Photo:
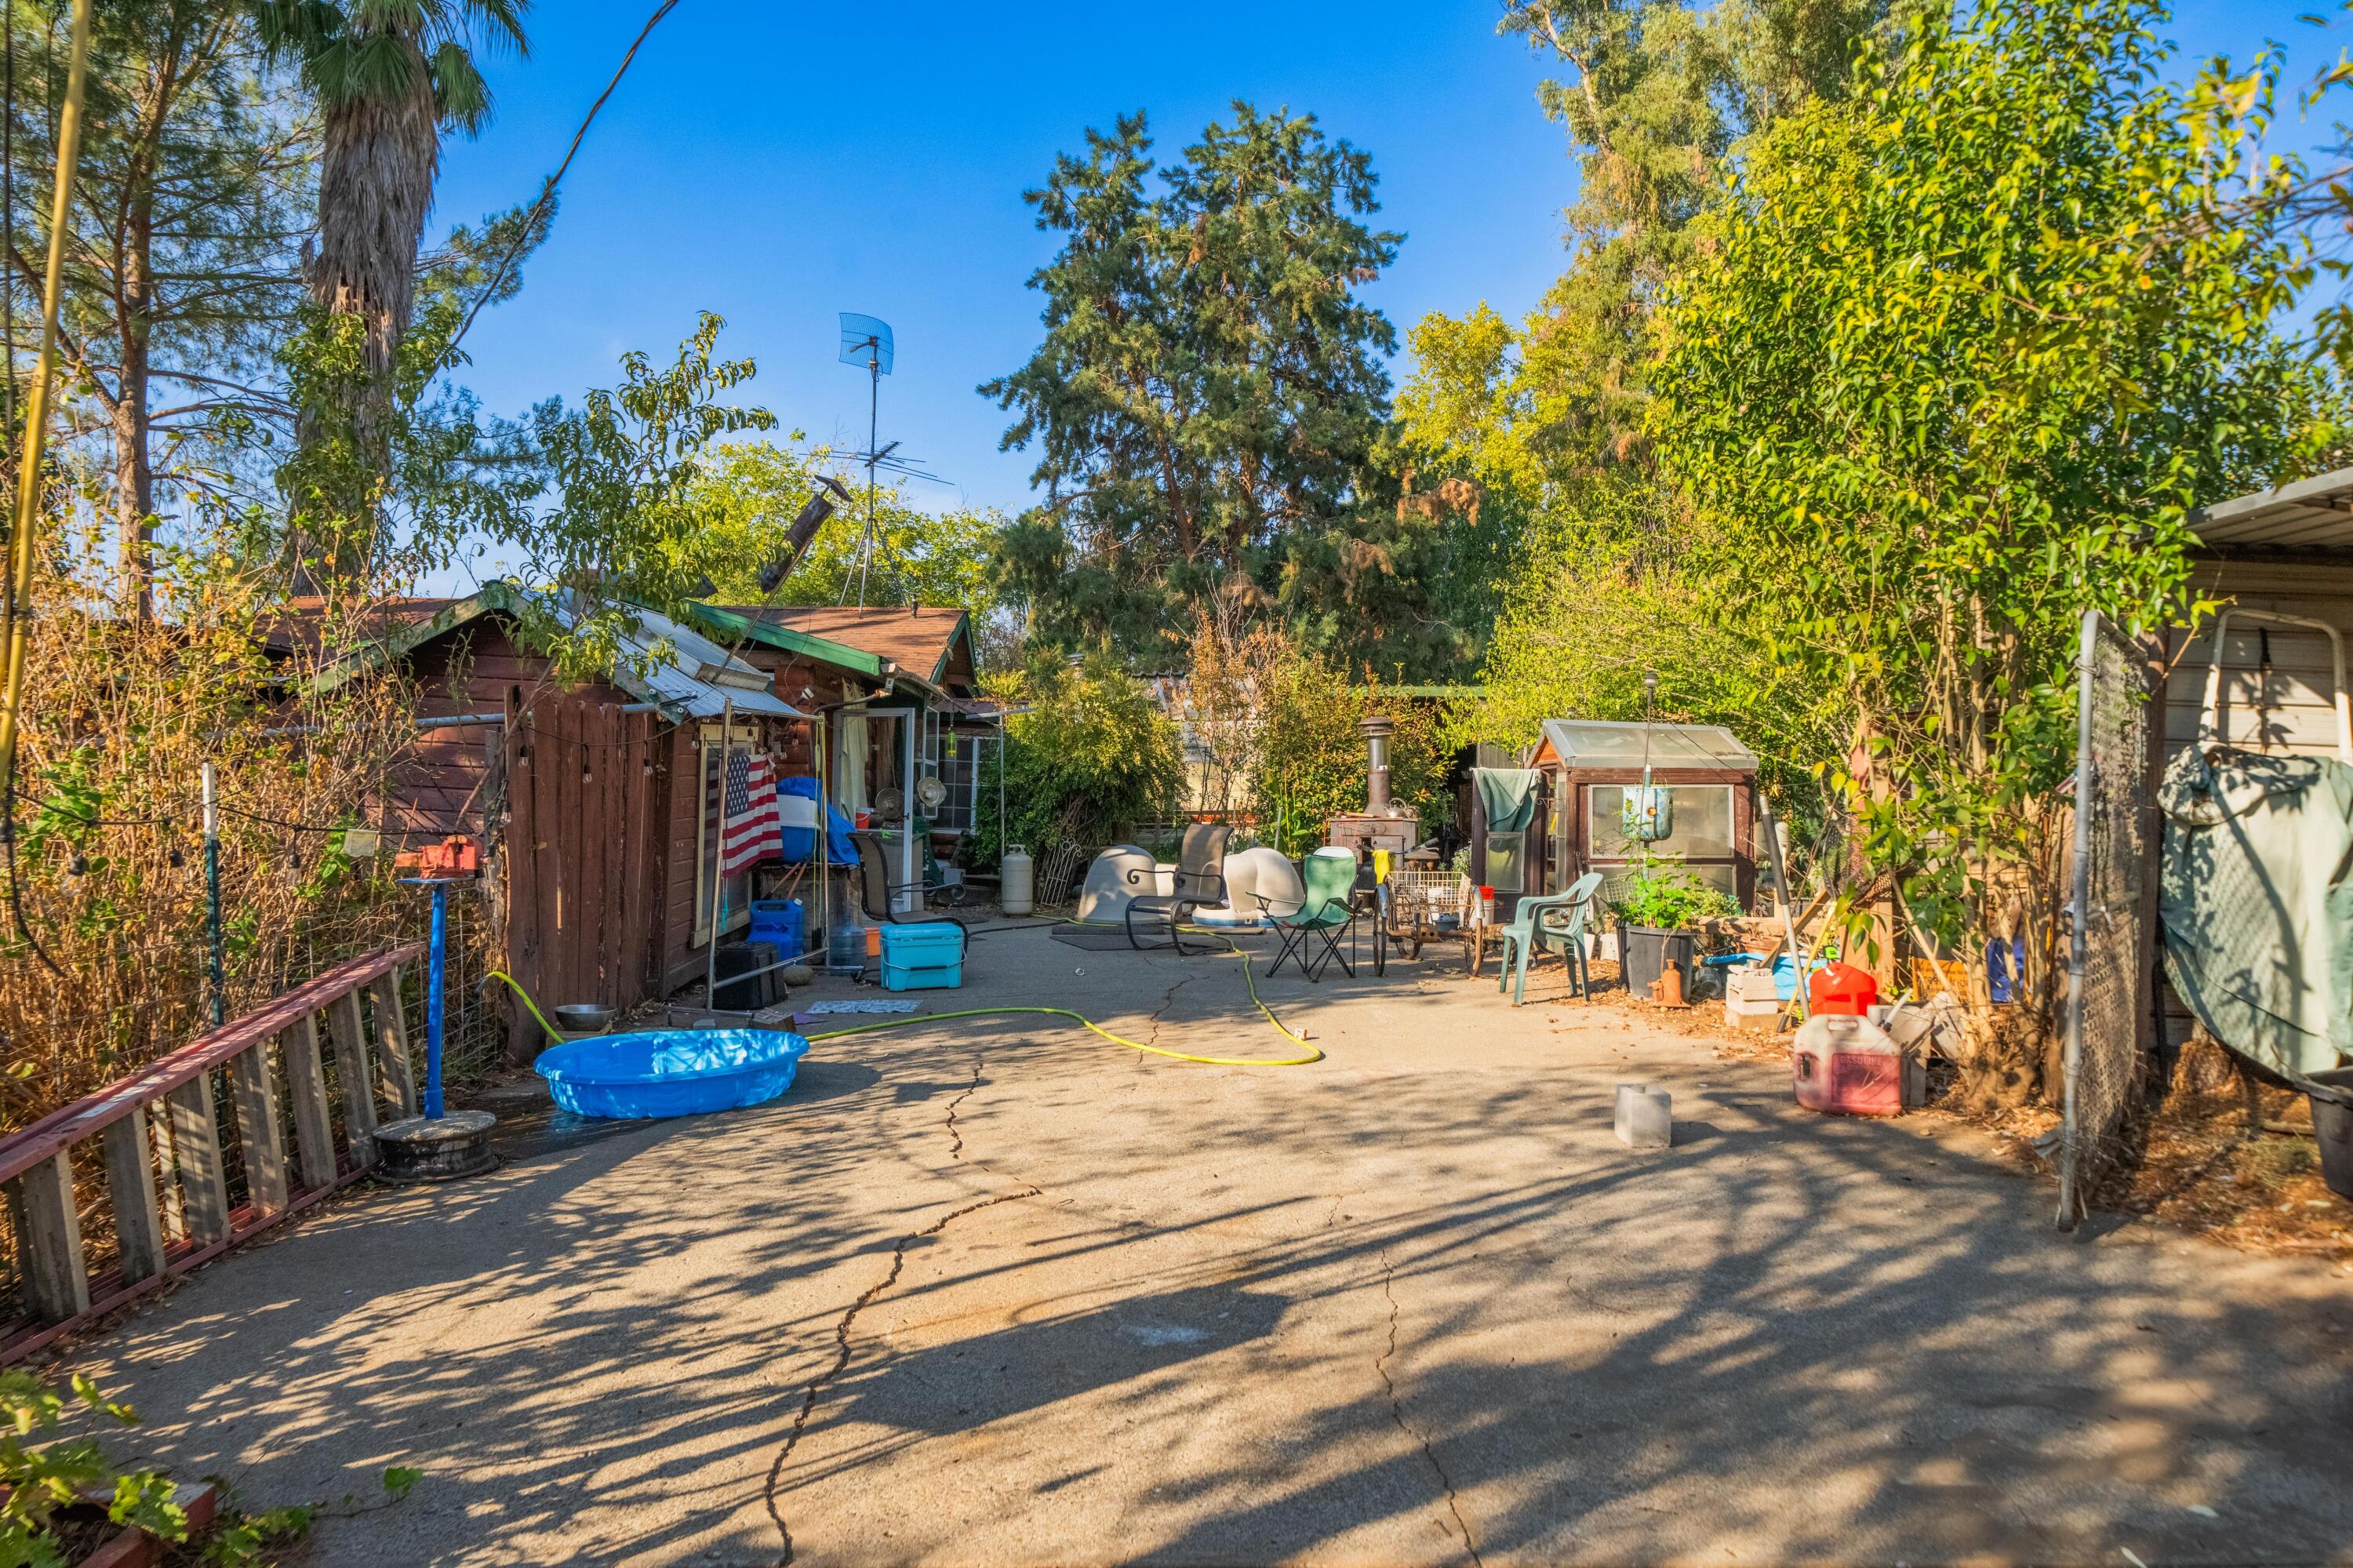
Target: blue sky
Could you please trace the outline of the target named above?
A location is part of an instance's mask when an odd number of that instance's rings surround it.
[[[560,221],[515,301],[485,314],[470,335],[467,382],[500,412],[610,382],[624,350],[666,355],[704,308],[728,318],[724,347],[759,362],[750,397],[816,439],[863,442],[866,378],[835,361],[839,311],[875,313],[896,328],[898,367],[883,387],[883,433],[956,486],[919,488],[912,500],[1020,506],[1029,494],[1029,458],[996,450],[1006,418],[973,388],[1020,363],[1037,341],[1039,298],[1025,281],[1054,249],[1019,197],[1087,128],[1141,107],[1171,153],[1239,97],[1306,111],[1371,154],[1381,178],[1382,223],[1407,235],[1398,263],[1367,292],[1400,330],[1431,309],[1461,311],[1482,300],[1516,317],[1562,268],[1558,210],[1575,196],[1575,168],[1533,98],[1545,67],[1517,40],[1494,36],[1494,0],[1375,0],[1352,5],[1208,0],[1155,9],[1050,3],[898,9],[687,0],[657,30],[593,130],[567,181]],[[484,135],[446,150],[435,230],[531,196],[651,9],[651,0],[542,0],[532,19],[533,58],[488,61],[497,113]],[[2353,37],[2344,26],[2325,34],[2295,20],[2309,0],[2185,4],[2169,33],[2189,57],[2286,42],[2299,82]],[[2289,124],[2284,139],[2308,143],[2321,128]]]

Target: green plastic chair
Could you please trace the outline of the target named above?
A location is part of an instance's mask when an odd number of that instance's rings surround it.
[[[1504,990],[1507,974],[1513,977],[1513,1006],[1523,1003],[1527,971],[1535,952],[1547,948],[1563,952],[1569,964],[1574,994],[1589,1001],[1590,989],[1582,940],[1585,925],[1603,878],[1599,872],[1588,872],[1562,894],[1522,898],[1512,922],[1497,928],[1502,944],[1497,990]],[[1566,922],[1556,925],[1546,922],[1547,913],[1567,911]]]
[[[1349,854],[1310,853],[1301,861],[1304,899],[1299,911],[1286,915],[1272,914],[1268,896],[1257,895],[1262,910],[1282,941],[1282,949],[1266,973],[1271,979],[1285,959],[1291,958],[1312,982],[1320,980],[1321,973],[1336,959],[1348,977],[1354,978],[1355,969],[1338,946],[1338,934],[1352,927],[1356,914],[1354,900],[1357,861]],[[1311,938],[1320,937],[1324,948],[1319,957]]]

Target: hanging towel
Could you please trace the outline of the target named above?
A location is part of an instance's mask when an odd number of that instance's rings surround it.
[[[1488,832],[1504,833],[1524,831],[1534,822],[1539,771],[1511,768],[1474,768],[1473,775]]]
[[[2166,966],[2178,992],[2212,1034],[2228,1047],[2273,1070],[2295,1077],[2336,1067],[2341,1054],[2353,1054],[2353,767],[2329,758],[2260,755],[2226,747],[2190,748],[2168,767],[2158,796],[2165,824],[2159,909]]]

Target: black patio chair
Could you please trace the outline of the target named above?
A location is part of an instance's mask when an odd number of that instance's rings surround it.
[[[1222,906],[1227,895],[1222,866],[1231,830],[1224,825],[1193,824],[1186,828],[1171,895],[1140,894],[1130,897],[1124,918],[1130,945],[1140,950],[1146,945],[1138,938],[1138,917],[1165,926],[1169,946],[1180,955],[1187,952],[1181,938],[1182,921],[1197,907]],[[1145,885],[1144,878],[1156,876],[1156,871],[1130,870],[1125,876],[1131,885]],[[1197,946],[1196,951],[1217,950],[1208,946]]]
[[[869,916],[886,924],[952,927],[959,932],[958,960],[968,943],[968,934],[961,921],[919,911],[901,912],[895,906],[895,895],[913,892],[920,895],[926,886],[922,878],[907,883],[892,883],[887,848],[878,834],[870,830],[854,832],[849,835],[858,855],[860,900]]]

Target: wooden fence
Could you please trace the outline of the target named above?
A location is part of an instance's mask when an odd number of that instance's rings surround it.
[[[670,746],[674,727],[659,715],[609,703],[542,694],[526,709],[518,691],[509,696],[502,800],[506,821],[498,832],[509,972],[544,1006],[589,1001],[627,1011],[655,992],[663,952]],[[538,1026],[516,1001],[511,1013],[514,1059],[524,1060],[543,1043]]]
[[[151,1064],[142,1071],[0,1140],[0,1190],[5,1190],[24,1300],[16,1322],[0,1316],[0,1364],[21,1358],[92,1317],[116,1308],[366,1173],[378,1158],[371,1133],[386,1108],[396,1117],[416,1114],[418,1099],[401,989],[404,970],[423,950],[409,945],[352,959]]]

